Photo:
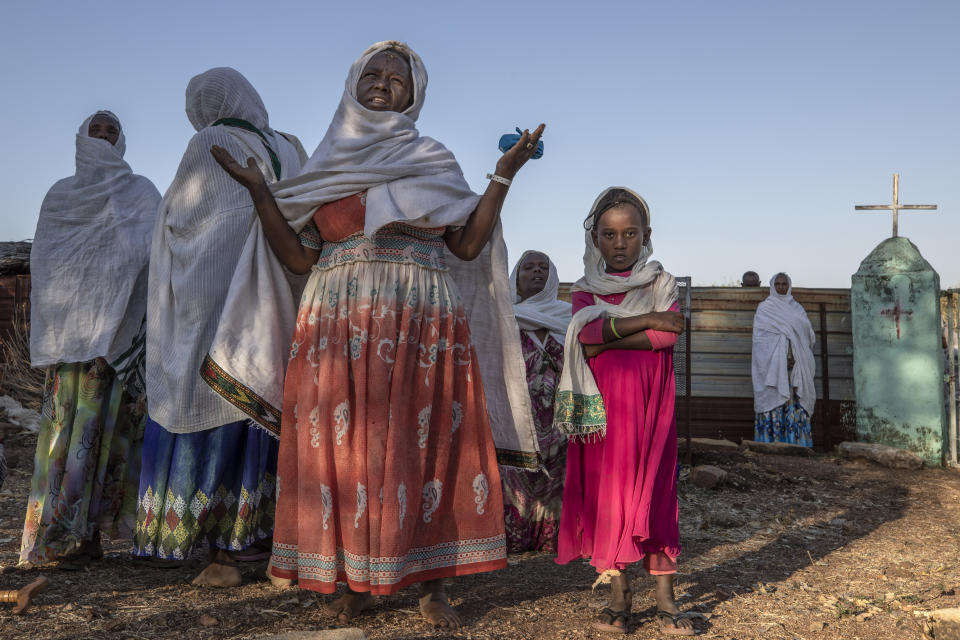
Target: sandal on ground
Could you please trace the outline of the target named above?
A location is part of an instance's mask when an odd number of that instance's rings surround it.
[[[692,628],[685,628],[679,627],[678,622],[686,617],[681,613],[673,614],[659,608],[656,613],[656,617],[659,627],[660,632],[664,635],[679,636],[693,636],[697,635],[696,630]],[[673,626],[665,626],[663,622],[668,622]]]
[[[595,621],[592,626],[596,630],[607,633],[628,634],[628,615],[626,611],[613,611],[610,607],[605,607],[600,611],[599,616],[606,616],[610,618],[610,622]],[[620,626],[614,623],[622,620],[623,625]]]

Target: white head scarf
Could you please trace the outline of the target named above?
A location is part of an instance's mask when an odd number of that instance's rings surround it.
[[[186,115],[197,132],[224,118],[232,118],[244,120],[265,132],[270,132],[267,111],[261,98],[256,90],[242,74],[230,67],[217,67],[208,70],[191,78],[186,89]]]
[[[815,360],[813,349],[815,334],[805,310],[792,296],[792,282],[787,274],[777,273],[770,279],[770,296],[758,305],[753,326],[752,375],[756,412],[763,413],[776,409],[789,401],[792,395],[791,388],[795,388],[798,402],[811,416],[816,402],[815,376]],[[779,275],[784,275],[788,282],[788,292],[782,295],[776,292],[775,281]],[[792,373],[788,375],[787,360],[788,347],[792,349],[795,364]]]
[[[259,403],[254,410],[240,399],[257,399],[240,390],[230,395],[226,389],[242,389],[241,382],[223,377],[204,382],[199,372],[243,378],[249,373],[282,386],[283,359],[276,370],[272,352],[264,356],[264,349],[277,348],[283,353],[290,346],[276,347],[277,342],[289,341],[288,334],[266,335],[271,323],[256,324],[261,316],[295,317],[295,301],[281,265],[268,246],[248,191],[228,175],[211,156],[210,147],[219,144],[243,165],[252,156],[269,184],[279,179],[268,148],[276,154],[283,177],[299,174],[300,158],[294,145],[270,128],[268,114],[257,92],[237,70],[216,67],[190,79],[184,103],[189,120],[198,131],[189,143],[159,211],[151,253],[150,276],[150,310],[147,335],[147,389],[150,417],[172,433],[192,433],[245,419],[252,412],[261,424],[279,423]],[[206,366],[206,356],[211,353],[230,353],[231,373]],[[238,126],[211,126],[223,117],[244,120],[260,130],[261,135]]]
[[[563,343],[567,328],[571,319],[571,304],[558,299],[559,291],[559,279],[556,266],[543,251],[528,250],[523,253],[511,272],[509,280],[514,312],[520,329],[533,332],[539,329],[547,329],[559,343]],[[549,263],[549,272],[543,290],[521,301],[517,291],[517,279],[520,268],[528,256],[535,253],[546,256]]]
[[[125,367],[124,356],[138,336],[146,309],[146,275],[151,233],[160,197],[156,187],[147,179],[134,173],[124,160],[125,138],[122,128],[116,145],[88,135],[90,122],[96,115],[107,115],[120,126],[119,119],[110,111],[99,111],[84,120],[76,136],[76,174],[59,181],[49,191],[43,201],[31,253],[31,365],[38,367],[61,363],[84,362],[101,356],[116,368]]]
[[[557,390],[554,425],[568,435],[585,437],[594,434],[605,435],[606,416],[602,398],[579,342],[580,331],[593,320],[603,317],[624,317],[669,310],[678,298],[676,282],[673,276],[664,270],[659,262],[648,260],[652,253],[652,242],[648,239],[628,277],[606,274],[605,262],[588,228],[585,234],[584,276],[573,285],[570,291],[584,291],[594,295],[594,304],[580,309],[573,317],[566,333],[563,370]],[[637,193],[624,187],[610,187],[600,194],[591,207],[591,216],[604,197],[612,190],[624,190],[637,198],[646,210],[648,225],[650,221],[649,207]],[[626,292],[625,297],[619,305],[609,304],[598,296]]]
[[[304,167],[300,177],[280,183],[273,191],[282,210],[295,228],[305,223],[318,206],[363,191],[367,191],[364,233],[370,237],[381,227],[392,222],[402,222],[416,226],[435,227],[462,224],[476,207],[479,197],[469,187],[453,154],[437,141],[419,134],[415,124],[424,103],[427,83],[427,72],[419,56],[403,42],[385,41],[372,45],[351,66],[341,101],[324,137]],[[403,113],[369,110],[357,101],[357,84],[362,72],[372,57],[387,49],[395,50],[407,57],[413,79],[413,102]]]

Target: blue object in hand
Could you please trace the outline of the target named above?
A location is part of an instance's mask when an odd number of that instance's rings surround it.
[[[516,130],[517,134],[504,134],[499,141],[499,150],[504,153],[517,144],[521,137],[523,132],[518,127]],[[544,148],[543,141],[539,140],[535,151],[531,157],[531,159],[539,159],[543,154]]]

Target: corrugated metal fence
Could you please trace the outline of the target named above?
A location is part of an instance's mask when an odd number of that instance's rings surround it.
[[[759,303],[769,295],[768,288],[689,287],[690,278],[678,278],[681,296],[681,307],[688,319],[688,333],[680,339],[675,347],[678,399],[677,406],[678,432],[684,436],[688,427],[694,437],[726,438],[731,440],[752,439],[754,418],[751,364],[753,316]],[[817,336],[815,354],[817,366],[816,381],[818,400],[812,420],[815,448],[826,449],[845,439],[852,439],[854,431],[853,414],[854,396],[852,359],[853,353],[849,289],[794,289],[792,296],[805,307]],[[561,297],[567,298],[568,285],[561,285]]]

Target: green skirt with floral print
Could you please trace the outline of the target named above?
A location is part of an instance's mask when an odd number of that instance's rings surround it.
[[[20,554],[20,565],[39,565],[73,553],[98,532],[117,538],[131,538],[135,523],[142,441],[145,422],[145,399],[119,380],[113,368],[101,358],[92,361],[57,365],[48,369],[44,392],[42,416]]]

